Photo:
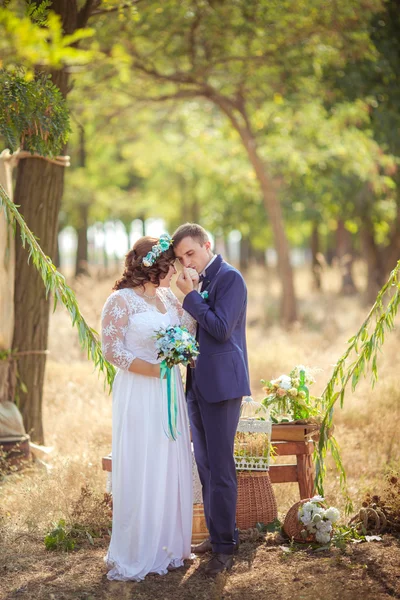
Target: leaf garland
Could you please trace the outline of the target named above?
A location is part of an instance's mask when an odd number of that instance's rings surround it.
[[[28,246],[29,250],[28,260],[32,259],[33,264],[39,272],[45,285],[47,296],[51,291],[54,295],[54,303],[54,311],[59,301],[66,307],[71,317],[72,325],[77,327],[80,344],[86,350],[88,359],[92,360],[95,367],[105,375],[107,384],[111,390],[115,374],[115,369],[103,356],[98,334],[94,329],[90,327],[80,312],[76,297],[71,288],[66,284],[64,276],[59,273],[49,257],[45,255],[33,234],[18,211],[16,206],[9,197],[0,183],[0,204],[3,208],[6,220],[15,234],[16,228],[18,222],[23,247]]]
[[[324,414],[321,425],[319,441],[314,454],[316,468],[315,485],[318,492],[323,496],[323,484],[326,473],[325,458],[329,448],[340,476],[340,483],[346,499],[346,512],[350,512],[352,508],[351,500],[347,489],[346,474],[340,455],[339,448],[335,438],[329,436],[329,431],[333,424],[333,415],[335,406],[338,400],[342,409],[347,385],[351,382],[352,392],[356,389],[362,375],[366,376],[368,366],[371,365],[371,383],[372,389],[378,379],[377,355],[385,340],[385,333],[393,330],[395,317],[400,303],[400,259],[391,273],[387,282],[378,293],[376,300],[363,323],[355,335],[348,340],[349,346],[345,352],[336,363],[331,377],[321,395],[324,405]],[[356,355],[350,364],[345,364],[352,354]]]

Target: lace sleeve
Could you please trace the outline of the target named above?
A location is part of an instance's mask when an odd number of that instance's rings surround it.
[[[113,293],[107,300],[104,306],[102,314],[102,349],[104,357],[111,363],[117,367],[124,370],[128,370],[135,357],[124,345],[124,340],[128,325],[128,309],[124,298],[117,293]]]
[[[164,300],[166,301],[168,307],[172,309],[175,313],[177,317],[178,321],[181,326],[186,328],[191,334],[195,336],[197,327],[197,323],[195,319],[186,311],[183,308],[177,297],[175,295],[170,288],[160,288],[158,289],[162,289],[163,293]]]

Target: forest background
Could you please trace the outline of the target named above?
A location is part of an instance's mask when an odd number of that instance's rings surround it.
[[[45,252],[59,268],[77,294],[80,308],[90,325],[98,330],[101,307],[122,267],[122,256],[139,234],[170,232],[183,221],[199,221],[212,235],[217,250],[242,270],[250,288],[248,333],[252,387],[257,400],[262,396],[260,379],[277,376],[301,362],[321,369],[315,391],[319,393],[351,336],[358,330],[384,282],[400,257],[399,131],[400,127],[400,6],[398,0],[278,2],[229,0],[142,1],[119,2],[115,0],[26,2],[0,2],[1,119],[0,149],[29,149],[50,157],[69,154],[70,168],[38,158],[20,159],[14,169],[14,201]],[[33,441],[54,445],[53,478],[7,484],[8,506],[18,506],[19,518],[41,527],[67,510],[83,479],[98,489],[105,485],[99,458],[110,449],[111,403],[82,351],[62,305],[49,319],[50,300],[17,235],[15,239],[12,310],[8,299],[8,342],[0,350],[19,352],[18,373],[25,386],[19,389],[18,405]],[[373,391],[365,380],[335,420],[351,489],[355,500],[382,483],[389,470],[398,469],[399,441],[396,426],[400,408],[396,354],[399,334],[394,332],[380,357],[381,379]],[[297,498],[293,485],[289,494],[276,490],[282,510]],[[0,368],[0,394],[9,400],[8,372]],[[336,479],[327,477],[331,502],[341,503]],[[12,239],[8,236],[0,239],[1,255],[13,257]],[[63,497],[56,477],[67,479],[72,485]],[[22,352],[50,350],[50,355],[39,353],[34,361]],[[42,77],[49,71],[59,96]],[[27,488],[34,495],[27,501]]]

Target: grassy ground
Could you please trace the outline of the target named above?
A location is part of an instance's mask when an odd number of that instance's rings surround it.
[[[345,552],[286,552],[280,547],[288,543],[274,535],[263,537],[253,531],[246,533],[232,574],[210,582],[203,575],[203,561],[197,560],[185,569],[162,578],[150,575],[142,584],[107,582],[102,560],[107,546],[107,538],[84,543],[79,550],[68,554],[45,551],[43,535],[59,518],[73,519],[83,486],[88,485],[98,497],[104,492],[106,476],[101,469],[101,457],[111,450],[111,403],[99,378],[80,350],[76,334],[71,329],[67,313],[60,307],[52,317],[49,345],[51,353],[47,365],[44,406],[45,442],[54,449],[46,463],[5,478],[0,486],[0,598],[64,599],[81,598],[206,599],[281,598],[334,600],[400,598],[400,546],[394,538],[385,535],[383,542],[348,546]],[[346,350],[346,341],[359,327],[368,310],[360,298],[338,297],[339,275],[334,269],[325,273],[324,293],[312,292],[310,275],[305,270],[296,274],[302,320],[288,333],[276,325],[278,285],[272,273],[254,270],[248,275],[249,293],[248,343],[253,395],[257,400],[262,398],[260,379],[273,377],[288,371],[298,363],[320,368],[313,393],[321,392],[336,360]],[[386,340],[379,363],[380,380],[372,391],[368,380],[362,381],[354,394],[347,393],[343,410],[335,413],[336,436],[340,444],[354,503],[359,506],[366,492],[381,492],[388,469],[400,470],[400,437],[398,430],[400,415],[400,389],[398,381],[398,350],[399,334],[396,329]],[[85,279],[73,283],[82,311],[93,326],[98,329],[102,305],[111,289],[112,280]],[[296,484],[275,485],[280,517],[299,498]],[[343,502],[336,473],[331,468],[325,485],[328,503],[342,508]],[[363,274],[360,270],[357,281],[362,284]],[[96,521],[96,514],[92,512],[90,518]]]

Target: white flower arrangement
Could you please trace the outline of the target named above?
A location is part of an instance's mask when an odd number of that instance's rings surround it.
[[[303,537],[306,538],[313,536],[318,543],[326,544],[330,542],[333,529],[333,525],[337,522],[340,517],[340,513],[338,509],[334,507],[325,508],[320,504],[325,500],[320,496],[315,496],[300,506],[298,515],[299,521],[304,525],[305,529],[302,533]]]
[[[303,365],[298,365],[292,369],[289,375],[283,374],[277,378],[269,381],[261,380],[264,385],[263,390],[267,395],[262,402],[266,408],[271,408],[271,419],[273,423],[303,419],[308,419],[320,415],[320,399],[309,395],[309,386],[313,384],[315,380],[313,373],[317,369],[312,369],[308,368]]]

